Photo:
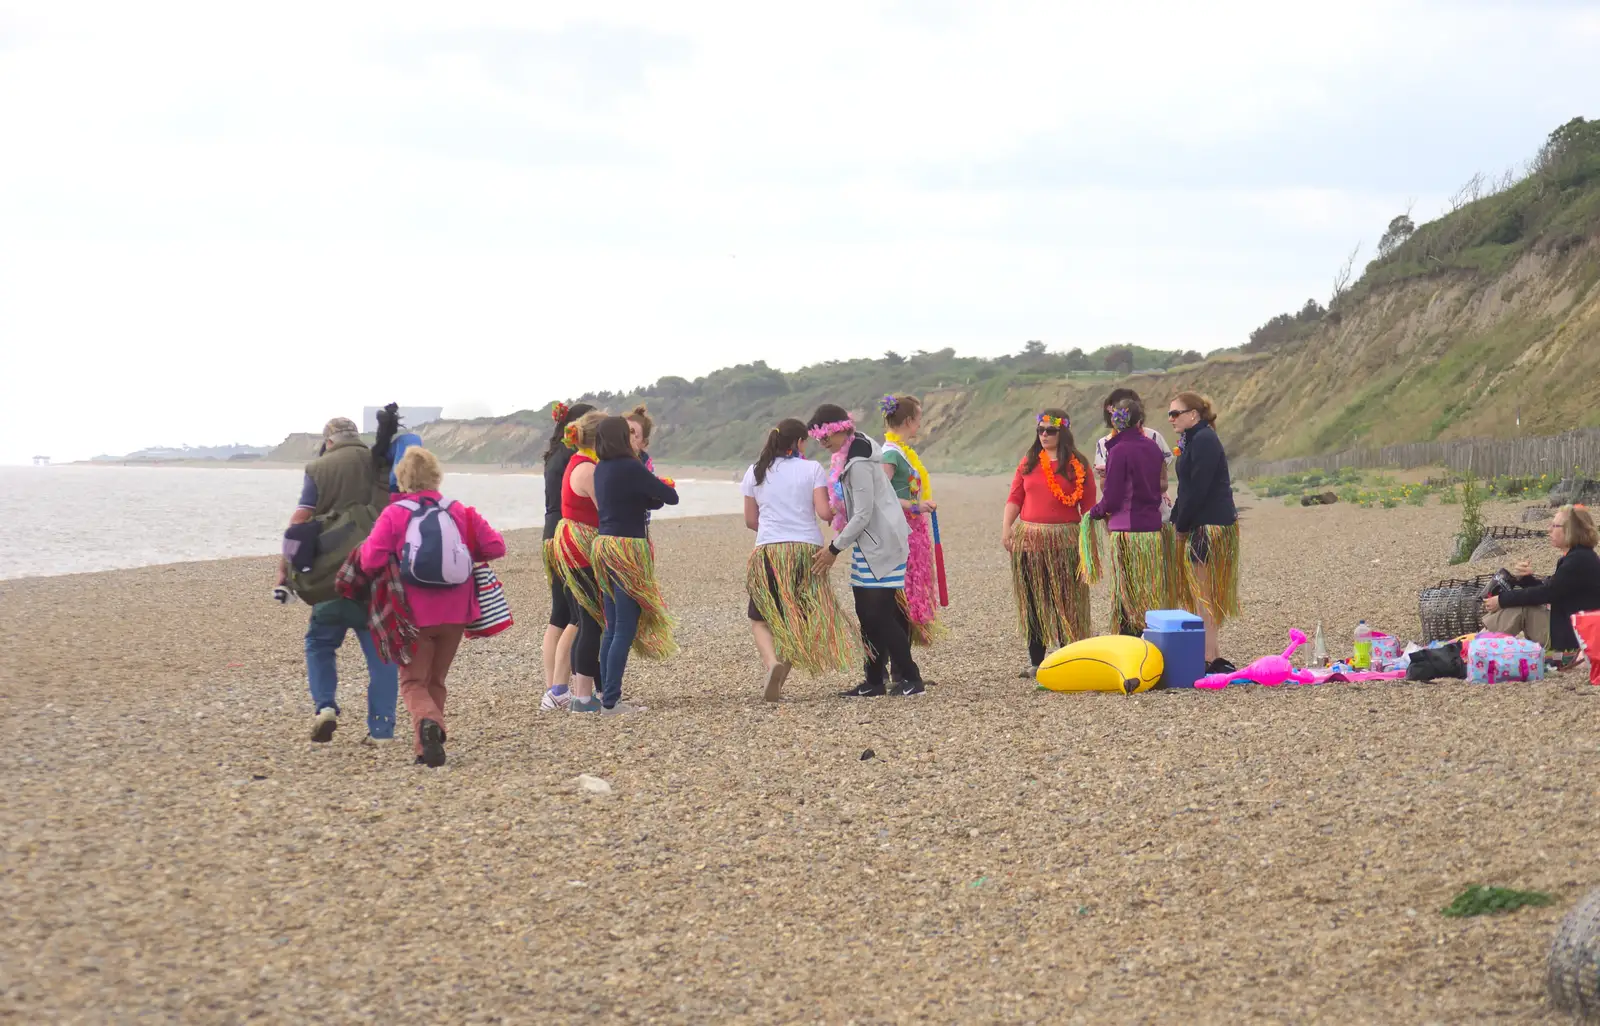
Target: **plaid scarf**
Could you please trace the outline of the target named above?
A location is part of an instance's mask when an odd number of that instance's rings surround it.
[[[404,585],[396,559],[391,554],[379,575],[370,576],[361,568],[359,544],[340,567],[335,580],[336,589],[342,597],[366,604],[368,611],[369,625],[377,650],[384,661],[396,665],[407,665],[411,660],[418,632],[405,593]]]

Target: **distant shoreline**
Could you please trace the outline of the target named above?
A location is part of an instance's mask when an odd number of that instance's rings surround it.
[[[305,464],[301,462],[258,460],[240,460],[195,459],[191,460],[89,460],[47,465],[56,467],[137,468],[175,468],[221,470],[301,470]],[[675,477],[697,477],[712,480],[734,479],[743,471],[732,466],[682,465],[661,464],[658,469]],[[531,467],[468,463],[464,464],[444,464],[446,474],[543,475],[540,467]]]

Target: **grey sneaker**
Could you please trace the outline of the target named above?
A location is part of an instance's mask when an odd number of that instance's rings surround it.
[[[604,711],[600,697],[596,694],[587,699],[583,699],[576,696],[571,698],[568,708],[569,712],[576,713],[596,713]]]
[[[317,712],[314,718],[310,736],[311,741],[318,743],[325,743],[330,741],[337,729],[338,713],[331,707],[324,707]]]
[[[1035,664],[1028,669],[1022,671],[1017,675],[1021,679],[1035,679],[1039,666]]]
[[[764,700],[768,702],[776,702],[780,699],[783,685],[792,668],[789,662],[779,662],[768,671],[764,695]]]
[[[640,713],[647,711],[648,707],[619,701],[614,707],[602,708],[602,714],[609,716],[619,716]]]

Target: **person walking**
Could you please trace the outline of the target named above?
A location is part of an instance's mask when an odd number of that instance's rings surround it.
[[[333,738],[339,721],[337,652],[350,631],[354,631],[368,669],[367,741],[386,742],[394,737],[399,669],[381,658],[367,624],[366,611],[358,604],[337,596],[333,579],[343,559],[366,538],[379,512],[389,500],[387,484],[375,465],[374,454],[363,442],[354,421],[337,416],[326,422],[318,457],[306,465],[299,500],[285,535],[286,556],[279,564],[274,599],[285,605],[294,594],[312,606],[304,647],[313,717],[309,738],[323,744]]]
[[[400,691],[412,720],[416,761],[434,768],[445,764],[447,675],[467,627],[481,614],[472,565],[501,558],[507,553],[503,537],[473,508],[441,495],[442,469],[434,454],[422,447],[411,447],[394,468],[401,492],[382,514],[360,550],[361,567],[368,575],[379,571],[391,558],[398,559],[417,636],[411,659],[399,669]]]
[[[778,702],[785,679],[794,665],[812,674],[847,669],[857,658],[856,627],[838,603],[826,574],[815,573],[812,563],[824,543],[819,520],[831,519],[826,468],[802,455],[808,432],[805,422],[789,417],[769,431],[758,460],[748,468],[741,483],[745,525],[757,535],[747,566],[748,620],[766,674],[765,701]]]
[[[926,693],[920,670],[912,656],[910,637],[900,605],[909,551],[909,531],[895,492],[883,470],[882,449],[874,440],[858,432],[848,412],[833,403],[819,406],[808,423],[808,433],[831,453],[830,500],[836,537],[813,557],[813,567],[821,573],[830,570],[840,553],[851,552],[851,586],[865,652],[865,681],[842,694],[846,697],[877,697],[889,693],[886,682],[890,661],[905,679],[895,685],[894,695],[912,696]]]

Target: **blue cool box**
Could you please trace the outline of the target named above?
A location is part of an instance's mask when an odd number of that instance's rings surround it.
[[[1203,621],[1197,616],[1184,610],[1153,610],[1146,613],[1147,628],[1142,637],[1162,652],[1164,664],[1163,674],[1159,686],[1165,688],[1192,688],[1196,680],[1206,674],[1204,654],[1205,637]]]

